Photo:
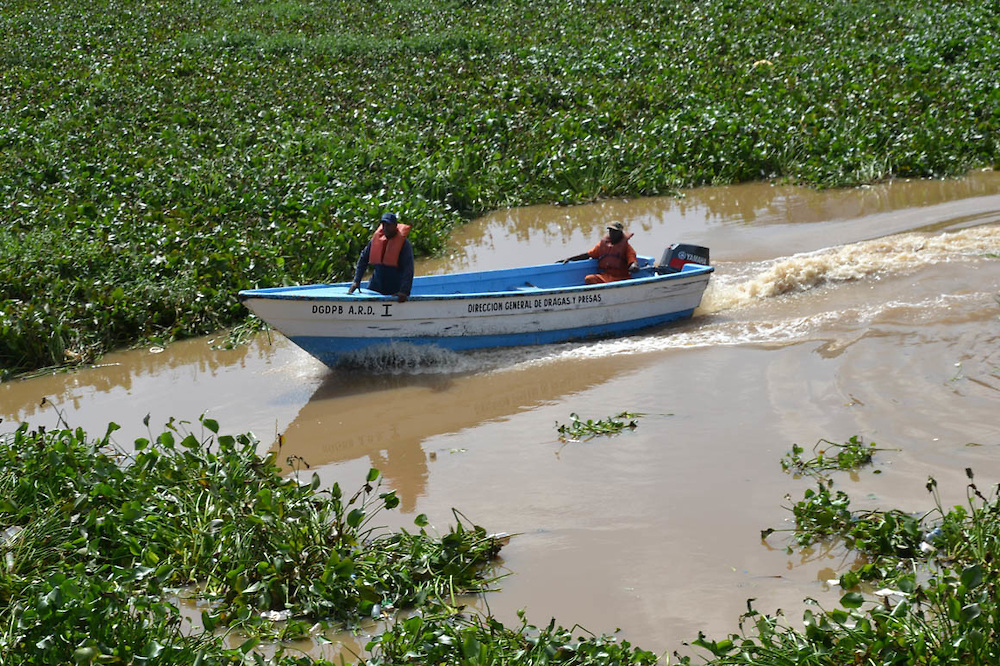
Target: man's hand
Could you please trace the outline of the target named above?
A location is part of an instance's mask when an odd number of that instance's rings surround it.
[[[408,298],[408,294],[401,292],[397,293],[398,302],[402,303],[406,302]]]
[[[639,266],[636,262],[632,262],[628,267],[629,272],[635,272],[639,270]]]
[[[354,292],[360,288],[360,287],[359,283],[355,282],[349,288],[347,293],[350,294],[354,293]]]

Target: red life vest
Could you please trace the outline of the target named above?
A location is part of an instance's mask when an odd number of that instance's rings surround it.
[[[628,242],[633,234],[625,234],[623,239],[616,244],[612,244],[609,236],[605,236],[589,253],[591,257],[598,260],[598,267],[601,271],[617,277],[629,277],[628,267],[631,262],[635,261],[634,254]]]
[[[411,225],[397,224],[398,233],[391,238],[385,236],[381,224],[371,239],[371,248],[368,262],[373,265],[381,265],[397,267],[400,254],[406,237],[411,229]]]

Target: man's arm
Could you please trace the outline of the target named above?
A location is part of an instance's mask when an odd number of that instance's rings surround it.
[[[401,277],[400,286],[398,294],[400,302],[404,302],[408,297],[412,289],[412,285],[414,274],[414,256],[412,246],[408,240],[406,240],[401,251],[399,259],[399,269],[401,272]]]
[[[360,288],[360,283],[368,266],[370,256],[371,242],[368,243],[361,253],[356,264],[355,274],[352,285],[349,289],[348,293],[352,293],[356,290]]]
[[[369,263],[371,247],[371,243],[369,242],[359,256],[356,266],[354,281],[355,284],[359,284],[363,277]]]

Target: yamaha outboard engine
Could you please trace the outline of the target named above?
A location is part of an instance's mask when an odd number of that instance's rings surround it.
[[[680,271],[684,265],[690,263],[702,265],[710,265],[709,256],[709,248],[690,244],[672,244],[666,248],[660,261],[653,269],[657,274],[674,273]]]

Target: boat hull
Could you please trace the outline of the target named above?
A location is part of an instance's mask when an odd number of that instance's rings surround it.
[[[598,285],[583,285],[583,275],[596,270],[588,261],[495,271],[415,278],[410,298],[405,302],[364,290],[347,295],[348,283],[244,291],[238,296],[245,306],[300,347],[329,366],[336,366],[346,355],[377,346],[397,344],[433,345],[457,351],[506,346],[545,344],[625,334],[691,316],[706,287],[713,267],[690,264],[677,273],[656,275],[648,258],[644,258],[645,268],[633,279]]]

